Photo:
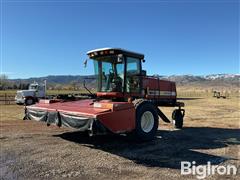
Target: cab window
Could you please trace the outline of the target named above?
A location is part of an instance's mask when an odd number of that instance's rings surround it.
[[[30,85],[29,89],[32,90],[37,90],[38,88],[38,86],[36,85]]]
[[[140,60],[135,58],[129,57],[127,57],[127,75],[136,75],[140,74]]]
[[[129,93],[139,93],[140,91],[140,76],[137,75],[140,75],[140,59],[129,57],[127,57],[126,62],[127,62],[126,69],[126,91]]]
[[[44,89],[44,87],[43,86],[39,86],[38,89],[39,91],[43,91]]]

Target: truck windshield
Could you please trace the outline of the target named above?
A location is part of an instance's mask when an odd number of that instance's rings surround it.
[[[30,85],[29,88],[29,90],[36,90],[38,86],[36,85]]]
[[[94,59],[93,58],[94,63],[95,73],[98,78],[98,91],[101,92],[123,92],[124,74],[124,63],[122,62],[118,62],[117,60],[117,56],[103,56],[105,57],[101,57]]]

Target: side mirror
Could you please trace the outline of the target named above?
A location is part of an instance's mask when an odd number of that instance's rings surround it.
[[[121,54],[119,54],[117,60],[117,62],[121,63],[122,61],[123,63],[123,55]]]
[[[84,68],[88,67],[87,66],[88,59],[87,58],[84,62]]]
[[[141,73],[142,76],[146,76],[147,72],[146,74],[146,70],[142,70]]]

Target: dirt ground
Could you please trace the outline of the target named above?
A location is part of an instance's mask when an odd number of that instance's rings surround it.
[[[240,109],[239,98],[219,99],[210,98],[182,98],[186,105],[186,114],[183,130],[178,130],[174,129],[171,124],[167,124],[161,121],[156,138],[152,142],[138,143],[131,142],[124,136],[97,136],[89,138],[82,134],[65,128],[60,128],[53,126],[48,127],[43,123],[31,121],[23,121],[23,107],[15,105],[1,105],[1,134],[0,138],[1,152],[1,163],[0,167],[1,179],[62,179],[66,178],[77,179],[182,179],[196,179],[195,175],[180,175],[180,161],[195,161],[197,165],[206,165],[208,161],[215,165],[234,165],[238,167],[238,173],[234,176],[212,175],[207,176],[207,179],[240,179]],[[170,118],[172,108],[161,108]]]

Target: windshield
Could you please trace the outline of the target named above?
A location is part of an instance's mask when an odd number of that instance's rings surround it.
[[[30,85],[29,88],[29,90],[36,90],[38,86],[36,85]]]
[[[105,57],[101,57],[94,59],[95,74],[98,76],[98,91],[101,92],[123,92],[124,74],[124,63],[122,62],[118,62],[118,60],[117,56],[103,56]]]

